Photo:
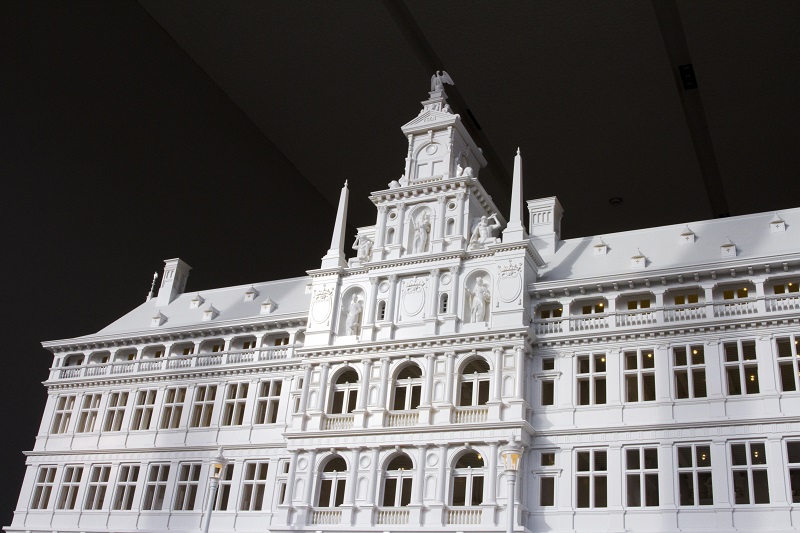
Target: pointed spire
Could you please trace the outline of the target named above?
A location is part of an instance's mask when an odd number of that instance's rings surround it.
[[[522,179],[522,161],[519,147],[515,156],[514,163],[511,204],[510,214],[507,226],[503,234],[503,242],[517,242],[525,240],[528,238],[523,221],[523,202]]]
[[[329,268],[346,267],[345,254],[344,250],[347,209],[349,192],[347,180],[344,185],[341,191],[333,233],[330,248],[327,253],[322,259],[322,268]]]

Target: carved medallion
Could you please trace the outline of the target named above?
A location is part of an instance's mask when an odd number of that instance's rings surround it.
[[[425,299],[425,294],[424,290],[425,286],[425,279],[414,279],[406,282],[403,289],[402,302],[403,310],[405,315],[411,317],[415,316],[421,312],[423,308]]]
[[[332,301],[333,289],[324,288],[314,293],[311,309],[312,318],[317,322],[325,322],[330,315],[332,307]]]
[[[498,293],[502,301],[507,303],[512,301],[519,297],[522,289],[521,268],[520,264],[514,264],[509,260],[508,265],[498,265],[498,281],[497,283]]]

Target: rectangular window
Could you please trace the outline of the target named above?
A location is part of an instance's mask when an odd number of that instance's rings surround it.
[[[244,466],[244,473],[242,491],[242,496],[240,506],[240,511],[259,511],[263,509],[263,505],[268,469],[268,462],[247,462]]]
[[[797,344],[800,339],[800,335],[776,338],[777,357],[780,375],[781,390],[784,392],[792,392],[800,390],[800,383],[798,379],[800,371],[798,357],[800,357],[800,346]]]
[[[72,466],[68,465],[64,467],[64,472],[57,504],[57,509],[71,510],[75,508],[78,490],[80,486],[83,470],[83,466]]]
[[[577,355],[576,360],[577,397],[575,402],[579,405],[585,405],[606,404],[606,354],[591,354],[589,355]]]
[[[56,473],[56,466],[40,466],[37,474],[30,509],[47,509],[52,491],[54,486],[54,482]]]
[[[274,346],[284,346],[289,344],[289,336],[284,336],[282,337],[276,338],[274,341]]]
[[[546,308],[540,309],[540,318],[543,319],[558,318],[562,317],[563,312],[563,308],[560,307],[556,308]]]
[[[56,401],[56,406],[51,429],[51,433],[56,434],[61,434],[66,433],[70,422],[76,396],[72,395],[68,395],[66,396],[59,396]]]
[[[191,420],[190,421],[190,427],[209,427],[211,423],[217,387],[216,385],[201,385],[196,388]]]
[[[702,443],[677,447],[678,469],[678,480],[680,495],[680,506],[713,505],[713,493],[710,446]]]
[[[724,343],[725,359],[725,371],[728,391],[728,395],[759,394],[758,370],[755,343],[754,339]]]
[[[98,394],[88,394],[84,396],[82,402],[76,429],[77,433],[91,432],[94,431],[96,422],[98,416],[99,406],[101,398],[101,394],[97,393]]]
[[[234,464],[226,464],[220,476],[219,485],[215,506],[215,510],[222,511],[228,510],[229,501],[232,483]]]
[[[582,305],[581,310],[583,314],[598,314],[605,313],[604,302],[599,302],[595,303],[590,303]]]
[[[553,357],[542,357],[541,359],[541,363],[542,371],[550,371],[554,370],[555,366],[555,358]]]
[[[277,495],[277,499],[276,504],[281,505],[287,503],[287,491],[288,475],[290,467],[290,460],[281,460],[279,463],[279,467],[276,479]]]
[[[626,471],[627,507],[655,507],[659,505],[658,471],[658,449],[654,447],[625,448]]]
[[[675,397],[678,399],[697,398],[705,398],[707,395],[706,384],[706,373],[703,344],[696,344],[698,345],[678,346],[673,347],[673,369],[675,381]]]
[[[221,352],[223,348],[223,344],[214,344],[211,349],[212,354],[213,353],[216,353]]]
[[[164,405],[161,418],[160,429],[175,429],[179,428],[181,418],[187,389],[186,387],[171,387],[166,389],[165,394]]]
[[[240,383],[232,383],[227,385],[222,417],[221,425],[224,426],[242,425],[243,421],[249,387],[249,383],[244,382]]]
[[[739,287],[737,288],[730,288],[723,291],[723,300],[743,299],[748,297],[748,287]]]
[[[746,442],[731,444],[731,464],[735,504],[766,504],[770,503],[767,470],[767,462],[765,446],[764,442]]]
[[[795,293],[800,292],[800,284],[796,282],[791,282],[773,285],[773,290],[774,294]]]
[[[186,356],[191,355],[194,353],[194,348],[193,346],[191,347],[187,347],[183,348],[182,353],[182,355]]]
[[[655,362],[654,351],[651,347],[646,349],[631,350],[624,352],[624,377],[626,396],[626,402],[634,402],[655,401],[656,397]]]
[[[154,388],[148,390],[139,390],[136,395],[136,399],[130,428],[132,431],[141,430],[149,430],[157,392]]]
[[[649,298],[642,299],[630,300],[627,303],[628,310],[647,309],[651,307],[651,302]]]
[[[800,503],[800,441],[790,441],[786,443],[787,449],[787,459],[789,471],[789,475],[791,490],[792,503]]]
[[[576,453],[576,499],[578,508],[607,508],[607,452],[603,450],[581,450]]]
[[[542,379],[541,382],[542,394],[541,401],[541,405],[545,406],[549,406],[554,405],[554,379]]]
[[[199,484],[201,463],[184,463],[179,466],[179,471],[173,508],[174,511],[183,511],[194,510],[195,506],[195,501]]]
[[[540,476],[540,500],[539,505],[542,507],[551,507],[555,505],[555,476]]]
[[[108,486],[111,465],[92,465],[88,481],[87,493],[84,505],[84,510],[101,510],[103,507]]]
[[[242,349],[245,350],[254,349],[256,345],[256,341],[255,340],[251,340],[249,341],[244,341],[243,344]]]
[[[139,475],[140,465],[135,465],[125,464],[120,466],[117,483],[114,496],[112,510],[131,510]]]
[[[103,427],[103,431],[120,431],[128,400],[128,391],[110,392]]]
[[[271,424],[277,422],[279,403],[282,385],[282,381],[278,380],[268,380],[260,382],[259,387],[254,424]]]
[[[674,295],[674,304],[677,305],[693,304],[697,304],[699,300],[699,293],[685,293],[687,294]]]
[[[170,468],[170,464],[150,464],[147,479],[145,485],[145,490],[142,508],[147,511],[157,511],[163,508]]]

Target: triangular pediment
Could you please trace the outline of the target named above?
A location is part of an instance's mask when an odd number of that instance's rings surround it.
[[[426,130],[431,128],[431,126],[446,125],[453,124],[459,119],[458,115],[430,109],[424,111],[419,115],[401,127],[401,129],[404,133],[408,133],[422,129]]]

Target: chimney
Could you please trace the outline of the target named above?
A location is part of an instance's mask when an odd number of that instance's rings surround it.
[[[561,239],[560,233],[561,229],[561,219],[563,215],[563,209],[556,196],[533,200],[527,202],[529,213],[529,229],[532,243],[538,252],[543,256],[554,254],[558,247],[558,243]]]
[[[183,293],[191,267],[179,258],[165,260],[165,266],[160,288],[158,294],[156,302],[157,307],[165,306],[172,302],[177,296]]]

